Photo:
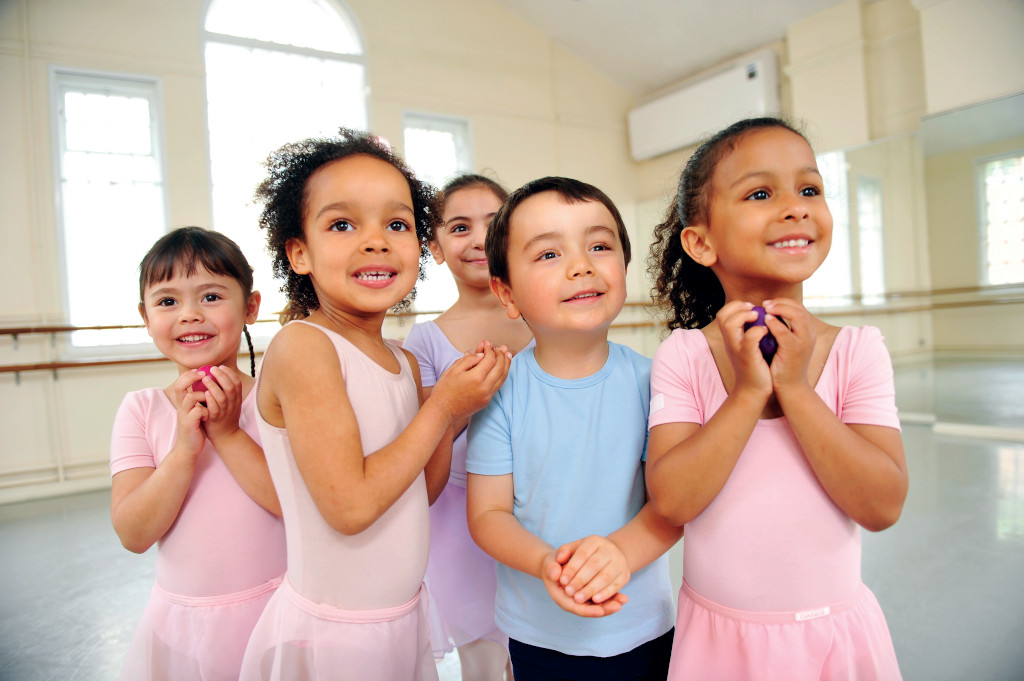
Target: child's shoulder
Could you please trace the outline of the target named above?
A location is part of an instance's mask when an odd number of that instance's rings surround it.
[[[609,342],[610,356],[615,358],[620,362],[627,364],[636,372],[650,374],[652,359],[628,346],[612,342]]]

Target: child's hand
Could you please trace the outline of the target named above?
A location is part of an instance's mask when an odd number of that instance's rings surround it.
[[[598,604],[603,603],[620,591],[630,579],[630,572],[627,559],[619,547],[608,538],[596,534],[573,541],[560,547],[556,553],[556,560],[563,565],[559,581],[568,595],[578,603],[592,602]]]
[[[478,353],[465,355],[450,366],[435,384],[428,400],[434,401],[447,411],[451,420],[456,421],[467,418],[487,405],[491,398],[502,384],[507,376],[512,355],[503,346],[495,348],[485,341],[480,344]]]
[[[183,372],[165,392],[176,406],[177,416],[177,434],[175,439],[174,448],[194,458],[200,453],[205,443],[206,436],[202,428],[202,421],[208,413],[201,401],[204,397],[203,393],[191,392],[186,389],[199,378],[197,370]]]
[[[773,384],[776,390],[810,387],[808,376],[808,367],[816,342],[816,331],[813,317],[801,303],[791,299],[780,298],[763,302],[767,314],[764,321],[778,342],[779,348],[771,367],[771,373]],[[782,322],[779,317],[787,321]]]
[[[754,326],[744,331],[744,324],[755,320],[757,315],[753,310],[753,304],[744,302],[735,301],[726,304],[716,315],[716,323],[722,336],[726,354],[729,359],[735,375],[735,385],[732,392],[750,391],[767,401],[773,391],[771,372],[759,348],[759,341],[768,333],[769,327]]]
[[[582,617],[602,617],[618,612],[629,599],[625,594],[617,593],[602,603],[586,602],[580,603],[568,594],[560,582],[563,567],[556,557],[557,553],[553,552],[545,557],[541,572],[541,578],[550,596],[555,603],[564,610]]]
[[[239,377],[225,367],[215,366],[210,369],[212,376],[210,380],[204,380],[206,391],[200,394],[206,396],[205,402],[208,413],[204,419],[203,428],[207,436],[214,442],[237,431],[239,427],[239,421],[243,399],[243,386]]]

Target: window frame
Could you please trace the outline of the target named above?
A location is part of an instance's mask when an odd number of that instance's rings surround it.
[[[170,218],[170,207],[166,152],[166,127],[162,81],[159,76],[143,74],[74,67],[50,64],[48,70],[51,157],[54,215],[61,315],[62,321],[71,325],[72,313],[69,291],[67,233],[65,217],[64,174],[64,156],[67,149],[66,117],[62,114],[66,92],[103,92],[143,97],[149,101],[150,130],[152,151],[160,176],[160,191],[162,198],[162,235],[166,233]],[[62,334],[58,355],[76,359],[96,357],[147,355],[152,348],[148,341],[135,343],[117,343],[106,345],[74,344],[71,334]],[[95,320],[95,325],[105,325],[109,320]]]
[[[978,269],[978,284],[983,287],[1008,286],[1018,286],[1024,283],[1024,278],[1014,282],[1007,282],[1000,284],[995,284],[991,281],[987,258],[989,238],[988,229],[988,204],[985,177],[985,166],[993,162],[1009,159],[1021,158],[1024,164],[1024,147],[1013,150],[976,158],[974,162],[975,197],[977,221]]]

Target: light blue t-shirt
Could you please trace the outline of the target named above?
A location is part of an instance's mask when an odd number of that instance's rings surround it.
[[[532,348],[515,356],[507,379],[488,406],[470,420],[467,468],[470,473],[486,475],[513,474],[514,498],[513,514],[525,528],[555,547],[592,534],[606,536],[622,527],[640,511],[646,499],[642,462],[646,454],[651,360],[626,347],[609,342],[609,356],[603,368],[589,377],[569,380],[556,378],[538,367]],[[511,639],[573,655],[608,657],[626,652],[667,632],[674,625],[674,601],[670,585],[667,556],[663,556],[632,575],[623,591],[630,599],[619,612],[602,618],[583,618],[564,611],[553,602],[541,580],[498,563],[496,623]]]

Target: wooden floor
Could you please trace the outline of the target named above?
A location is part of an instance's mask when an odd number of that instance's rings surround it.
[[[906,681],[1021,681],[1024,677],[1024,362],[944,362],[898,369],[897,384],[912,485],[902,520],[879,535],[864,532],[864,581],[872,588],[885,611]],[[122,660],[153,583],[153,551],[140,557],[123,550],[110,526],[107,491],[0,506],[0,681],[92,681],[118,678]],[[457,661],[450,658],[440,664],[442,681],[459,679]],[[672,550],[675,566],[682,547]]]

